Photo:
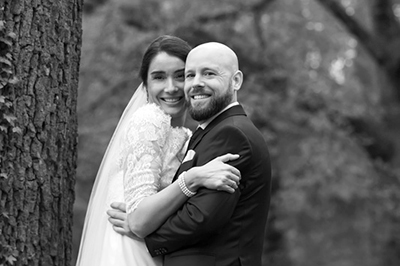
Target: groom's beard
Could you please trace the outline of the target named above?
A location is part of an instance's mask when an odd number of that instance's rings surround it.
[[[199,121],[204,121],[212,117],[217,114],[221,111],[232,102],[233,96],[233,95],[229,90],[223,95],[221,95],[217,97],[212,97],[207,105],[201,108],[197,107],[193,107],[191,103],[191,99],[188,99],[188,111],[190,115],[194,120]],[[201,90],[197,91],[201,93]]]

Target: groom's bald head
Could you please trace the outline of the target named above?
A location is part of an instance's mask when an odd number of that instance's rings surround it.
[[[186,64],[196,63],[198,58],[201,57],[209,63],[214,63],[219,65],[229,70],[232,74],[239,70],[239,64],[237,56],[233,50],[227,46],[221,43],[213,42],[202,44],[192,49],[189,54],[187,60]]]
[[[204,121],[222,110],[231,103],[237,102],[237,92],[240,88],[243,80],[243,74],[239,69],[239,65],[237,56],[233,50],[224,44],[215,42],[201,44],[190,51],[185,66],[185,91],[189,104],[189,113],[196,121]]]

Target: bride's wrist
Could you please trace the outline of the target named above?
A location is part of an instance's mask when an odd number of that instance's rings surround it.
[[[198,182],[198,178],[196,178],[197,176],[197,171],[196,167],[195,167],[188,170],[185,175],[185,182],[187,187],[190,191],[195,192],[199,189],[200,185]]]

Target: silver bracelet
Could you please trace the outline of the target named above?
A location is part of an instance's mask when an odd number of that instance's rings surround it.
[[[184,177],[185,177],[186,171],[185,171],[181,173],[178,178],[178,183],[179,187],[185,196],[190,197],[194,196],[197,192],[193,192],[188,189],[185,182]]]

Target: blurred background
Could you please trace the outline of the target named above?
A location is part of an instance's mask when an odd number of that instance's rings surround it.
[[[238,98],[268,143],[273,162],[273,192],[271,209],[265,239],[263,264],[270,266],[356,266],[400,266],[400,4],[398,0],[221,0],[85,0],[83,23],[83,39],[78,107],[79,123],[78,165],[74,223],[74,266],[87,204],[96,173],[109,140],[124,108],[139,83],[138,72],[142,55],[148,44],[159,35],[168,34],[179,36],[194,46],[207,41],[218,41],[227,44],[237,52],[245,79]],[[194,126],[193,121],[188,121],[189,128]]]

